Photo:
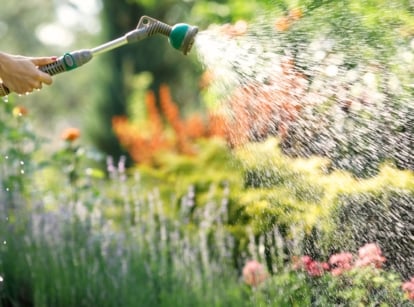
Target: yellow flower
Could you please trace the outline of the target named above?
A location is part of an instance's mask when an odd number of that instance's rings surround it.
[[[14,117],[19,117],[24,116],[28,114],[28,112],[27,108],[26,108],[22,106],[17,106],[13,108],[12,113]]]

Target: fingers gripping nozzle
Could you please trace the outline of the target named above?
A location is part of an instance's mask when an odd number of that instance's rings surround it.
[[[53,75],[74,69],[88,62],[92,59],[93,55],[90,50],[84,49],[82,50],[75,51],[68,53],[66,53],[62,56],[58,58],[55,62],[39,67],[39,71],[40,70],[50,75]],[[8,95],[10,92],[6,85],[5,85],[0,82],[0,97]]]
[[[57,59],[55,62],[39,67],[39,69],[51,75],[55,75],[56,74],[74,69],[90,61],[93,56],[90,50],[84,49],[85,50],[80,50],[67,53]]]
[[[172,47],[182,52],[186,55],[191,49],[194,43],[195,37],[198,32],[198,27],[189,25],[184,23],[180,23],[173,26],[169,25],[147,16],[142,16],[138,24],[137,30],[141,30],[144,29],[147,36],[151,36],[155,34],[161,34],[166,36],[169,38],[169,42]]]

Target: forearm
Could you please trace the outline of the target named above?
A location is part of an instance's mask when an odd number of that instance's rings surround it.
[[[6,63],[10,60],[9,57],[10,57],[7,53],[1,52],[0,53],[0,78],[1,80],[5,71],[5,69]]]

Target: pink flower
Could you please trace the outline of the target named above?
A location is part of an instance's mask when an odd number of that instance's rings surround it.
[[[344,271],[350,270],[352,267],[352,262],[353,256],[351,253],[345,252],[344,253],[332,254],[329,260],[329,263],[332,267],[331,273],[335,276],[341,275]]]
[[[267,279],[268,275],[268,274],[265,268],[262,264],[257,261],[253,260],[246,262],[242,272],[245,283],[253,287],[255,287],[262,283],[263,281]]]
[[[312,261],[312,259],[310,256],[304,255],[306,256],[302,256],[299,258],[298,256],[294,256],[292,259],[293,269],[295,270],[304,269],[306,265]]]
[[[322,262],[321,264],[323,269],[326,271],[329,271],[330,270],[330,266],[329,263],[325,262]]]
[[[356,262],[355,265],[358,267],[367,266],[372,265],[377,268],[381,268],[383,264],[386,260],[386,258],[382,256],[382,254],[381,250],[378,245],[374,243],[370,243],[365,245],[359,249],[359,258]]]
[[[320,262],[313,260],[310,256],[306,255],[294,261],[293,266],[294,269],[302,269],[306,271],[309,275],[314,277],[318,277],[323,275],[324,271],[329,270],[329,264],[324,262]]]
[[[323,275],[324,271],[323,264],[317,261],[312,261],[306,266],[306,270],[310,276],[317,277],[319,277]]]
[[[413,276],[410,280],[410,281],[405,282],[402,286],[403,292],[404,290],[406,294],[408,298],[408,299],[414,301],[414,278]]]

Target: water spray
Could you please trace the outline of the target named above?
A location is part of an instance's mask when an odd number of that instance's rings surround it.
[[[55,62],[39,67],[40,70],[49,74],[52,75],[72,70],[81,66],[88,62],[95,56],[107,52],[124,45],[140,41],[156,34],[161,34],[167,36],[172,47],[180,51],[185,55],[190,51],[194,43],[195,36],[198,32],[198,28],[184,23],[180,23],[173,26],[169,25],[147,16],[142,16],[140,19],[136,29],[129,32],[121,37],[103,44],[91,49],[84,49],[66,53],[62,56],[58,58]],[[11,92],[4,84],[0,83],[0,96],[5,96]]]

